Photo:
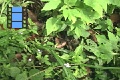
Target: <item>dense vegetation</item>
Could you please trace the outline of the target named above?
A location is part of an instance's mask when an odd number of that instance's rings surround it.
[[[0,0],[0,80],[119,80],[120,78],[120,62],[119,64],[120,58],[120,13],[120,0],[28,0]],[[7,28],[7,5],[11,7],[14,6],[20,6],[28,8],[28,29],[13,29]]]

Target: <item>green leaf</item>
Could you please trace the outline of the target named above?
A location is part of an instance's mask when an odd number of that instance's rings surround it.
[[[77,35],[78,39],[81,35],[82,34],[79,27],[76,27],[75,30],[75,34]]]
[[[41,53],[38,52],[36,58],[39,60],[41,60]]]
[[[96,35],[96,36],[98,43],[101,43],[99,44],[103,43],[103,44],[107,42],[108,42],[108,41],[105,36],[106,35]]]
[[[64,3],[68,5],[74,6],[77,1],[78,0],[64,0]]]
[[[50,61],[49,63],[49,58],[48,57],[50,56],[46,55],[41,59],[41,63],[42,62],[48,65],[51,65]]]
[[[90,39],[87,39],[86,41],[87,43],[88,44],[83,47],[90,52],[93,52],[98,58],[100,55],[100,51],[99,51],[96,43]]]
[[[91,34],[90,33],[86,31],[88,29],[86,25],[80,20],[77,20],[75,24],[72,24],[73,30],[75,27],[75,31],[74,29],[76,36],[77,34],[78,39],[80,36],[87,37]]]
[[[83,37],[87,37],[91,34],[90,33],[86,31],[86,30],[81,27],[76,27],[75,29],[75,33],[78,37],[83,36]]]
[[[118,42],[118,38],[117,37],[116,38],[114,34],[108,31],[108,36],[110,41],[113,42],[117,43]]]
[[[108,45],[112,47],[112,49],[117,49],[117,45],[119,40],[118,36],[116,36],[112,33],[108,31],[109,44],[111,45]]]
[[[117,35],[120,36],[120,28],[117,28]]]
[[[101,6],[105,11],[106,13],[107,11],[107,6],[109,2],[109,0],[104,0],[106,1],[102,0],[98,0],[98,1]]]
[[[20,73],[20,69],[17,67],[11,67],[10,69],[10,73],[11,77],[15,77]]]
[[[63,9],[63,15],[66,21],[67,17],[68,19],[69,14],[69,10],[67,9]]]
[[[63,59],[68,60],[70,57],[68,54],[64,54],[61,56],[59,56]]]
[[[99,14],[102,18],[103,13],[103,9],[99,3],[99,1],[97,0],[84,0],[84,3],[89,6],[93,8],[98,14],[99,12]]]
[[[2,0],[0,0],[0,4],[1,4],[5,1]]]
[[[79,69],[80,68],[75,69],[74,73],[73,74],[74,76],[79,78],[83,77],[88,74],[85,67],[82,67],[82,70],[81,68]]]
[[[51,72],[53,71],[53,67],[48,67],[45,71],[45,77],[48,78],[53,74]]]
[[[116,6],[120,7],[120,0],[109,0],[110,4],[116,5]]]
[[[65,19],[65,21],[68,17],[69,21],[72,21],[72,24],[76,22],[77,21],[77,17],[81,18],[80,17],[79,13],[80,15],[80,12],[76,9],[67,9],[66,6],[60,9],[63,10],[63,15]]]
[[[43,74],[39,73],[41,74],[36,74],[40,72],[40,70],[36,69],[31,69],[29,72],[29,76],[33,76],[31,78],[31,80],[40,80],[38,79],[43,80],[43,78],[44,74],[42,73]]]
[[[68,19],[73,22],[71,23],[74,24],[77,20],[78,19],[74,16],[70,14],[69,15]]]
[[[80,15],[80,12],[76,9],[69,9],[68,12],[68,19],[73,22],[71,23],[73,24],[77,21],[77,17],[80,17],[79,13]]]
[[[108,30],[109,29],[111,31],[113,31],[113,27],[114,29],[112,21],[109,19],[107,19]]]
[[[58,30],[59,32],[65,30],[65,29],[67,26],[67,25],[63,23],[61,26],[62,27]]]
[[[8,19],[6,17],[0,17],[0,24],[2,24]]]
[[[88,24],[90,23],[94,23],[95,21],[95,19],[99,19],[101,17],[97,12],[92,10],[93,9],[87,6],[85,4],[83,9],[83,7],[79,8],[76,9],[79,10],[80,13],[79,14],[80,17],[82,21],[83,21]],[[89,12],[89,13],[88,14],[88,12]]]
[[[78,16],[80,19],[80,14],[79,16],[80,12],[76,9],[69,9],[65,6],[64,6],[60,9],[63,10],[63,15],[66,21],[67,17],[71,22],[72,20],[72,23],[75,23],[77,19]]]
[[[45,4],[45,5],[42,10],[49,10],[56,9],[61,2],[61,0],[49,0],[49,2]]]
[[[76,9],[69,9],[69,13],[70,13],[76,17],[80,17],[80,12]]]
[[[24,71],[24,72],[16,76],[15,80],[27,80],[27,72]]]
[[[81,43],[75,50],[75,55],[78,56],[81,54],[82,54],[83,50],[83,45]]]
[[[102,44],[98,46],[98,49],[101,53],[99,57],[101,57],[101,59],[103,59],[106,63],[106,60],[108,64],[113,58],[113,54],[114,55],[113,51],[112,51],[114,47],[111,45],[111,42],[106,42],[106,44]]]
[[[61,26],[60,24],[59,26],[60,20],[61,19],[52,17],[50,18],[46,21],[46,23],[47,35],[48,35],[54,31],[57,31]]]

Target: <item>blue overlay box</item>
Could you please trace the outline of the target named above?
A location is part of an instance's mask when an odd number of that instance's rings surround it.
[[[22,21],[22,13],[12,13],[12,21]]]
[[[12,7],[12,12],[22,12],[22,7]]]
[[[22,28],[22,22],[12,22],[12,28]]]

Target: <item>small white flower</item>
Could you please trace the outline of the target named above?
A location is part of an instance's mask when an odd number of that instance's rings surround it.
[[[38,64],[41,65],[41,63]]]
[[[38,53],[41,53],[42,52],[39,48],[38,51]]]
[[[23,34],[23,32],[19,32],[19,34]]]
[[[65,63],[67,64],[64,64],[64,66],[69,67],[71,67],[69,63]]]
[[[38,49],[38,52],[40,52],[42,51]]]
[[[19,34],[24,34],[22,32]]]
[[[31,57],[30,59],[29,57],[28,61],[32,61]]]

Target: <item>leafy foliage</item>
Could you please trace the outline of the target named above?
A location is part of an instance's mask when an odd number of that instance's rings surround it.
[[[24,1],[19,0],[18,2],[9,0],[3,0],[5,1],[0,0],[0,44],[0,78],[3,80],[11,80],[9,79],[18,80],[42,80],[46,79],[55,80],[99,80],[116,80],[120,79],[119,71],[120,67],[119,61],[120,61],[119,55],[120,51],[120,18],[113,20],[110,18],[111,14],[116,14],[120,15],[119,13],[120,7],[120,1],[118,0],[61,0],[35,0],[31,1],[23,0]],[[7,5],[14,6],[18,5],[20,6],[27,7],[36,14],[32,14],[33,17],[36,16],[39,18],[33,20],[30,16],[28,20],[29,24],[29,29],[18,29],[20,30],[12,29],[7,29],[7,17],[6,15]],[[27,14],[31,14],[30,12]]]

